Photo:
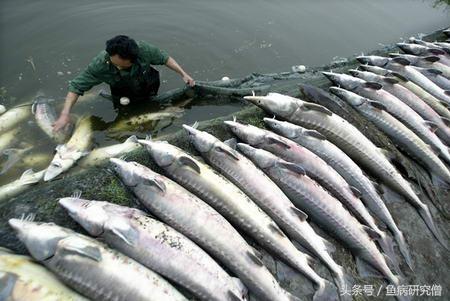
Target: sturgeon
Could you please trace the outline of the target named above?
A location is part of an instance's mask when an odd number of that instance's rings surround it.
[[[105,202],[85,200],[78,197],[61,198],[58,203],[67,210],[70,216],[86,230],[90,235],[100,238],[113,248],[141,263],[150,269],[171,280],[188,290],[197,298],[201,300],[222,301],[241,301],[246,300],[246,290],[239,279],[230,277],[206,252],[186,237],[166,224],[149,217],[146,213],[136,209]]]
[[[434,55],[424,57],[407,54],[395,53],[390,53],[389,56],[392,57],[399,57],[407,59],[412,65],[424,68],[431,69],[435,69],[441,71],[444,76],[448,78],[450,78],[450,67],[440,62],[440,58],[437,56],[432,56]]]
[[[39,95],[34,99],[31,110],[35,117],[36,121],[38,125],[42,130],[45,134],[58,144],[63,144],[68,139],[71,130],[71,126],[67,126],[66,128],[54,133],[53,126],[57,119],[57,115],[54,107],[50,104],[51,100]]]
[[[0,153],[4,153],[2,152],[7,149],[14,143],[18,140],[18,135],[20,131],[20,128],[14,128],[0,135]]]
[[[427,46],[423,45],[406,43],[397,43],[397,46],[406,53],[418,56],[420,56],[435,55],[439,57],[441,62],[446,65],[450,67],[450,57],[448,53],[440,47],[437,46],[432,44],[431,43],[432,47]]]
[[[362,96],[383,104],[388,112],[400,120],[424,141],[439,152],[443,159],[450,163],[450,153],[448,147],[431,131],[430,127],[435,125],[426,121],[410,107],[392,94],[384,90],[382,84],[371,82],[367,82],[361,79],[353,77],[349,75],[336,73],[324,72],[328,79],[337,85]],[[446,175],[442,178],[446,179]]]
[[[437,112],[444,120],[449,127],[450,124],[450,112],[446,103],[438,99],[432,95],[416,84],[410,81],[403,76],[397,73],[380,67],[368,65],[360,65],[359,68],[379,75],[393,77],[399,81],[399,84],[406,88],[415,94],[421,99],[425,102]]]
[[[372,267],[380,274],[384,276],[392,285],[400,285],[400,278],[392,273],[386,261],[388,260],[376,247],[374,240],[378,238],[377,233],[370,228],[361,224],[343,207],[341,203],[332,196],[318,184],[306,175],[302,167],[296,164],[287,162],[264,150],[260,149],[256,149],[246,144],[238,143],[237,147],[243,153],[275,181],[278,185],[300,209],[305,211],[311,218],[317,224],[344,244],[352,253],[355,256],[359,271],[363,275]]]
[[[393,78],[375,74],[367,71],[356,70],[352,69],[349,73],[368,82],[375,82],[381,84],[384,90],[392,94],[410,107],[424,119],[429,122],[428,124],[436,131],[436,135],[444,141],[445,143],[450,144],[450,129],[438,113],[419,97],[408,89],[399,84],[399,80]]]
[[[82,294],[93,300],[106,301],[156,301],[165,300],[188,301],[172,285],[160,276],[128,257],[118,252],[108,248],[103,244],[91,238],[51,223],[40,223],[10,218],[9,223],[34,259],[42,263],[59,277],[62,281]]]
[[[374,145],[370,140],[351,124],[322,106],[304,101],[288,96],[276,93],[270,93],[265,96],[246,96],[245,98],[268,112],[293,123],[317,130],[327,138],[331,142],[340,148],[356,162],[360,164],[374,175],[393,189],[405,197],[416,209],[432,233],[441,244],[446,247],[446,243],[437,230],[430,212],[428,206],[421,201],[415,193],[409,182],[405,180],[397,170],[384,155],[382,150]]]
[[[34,262],[34,260],[28,256],[14,254],[6,249],[0,248],[0,296],[1,300],[34,301],[55,301],[59,300],[76,301],[88,301],[88,300],[66,286],[54,275],[42,266]]]
[[[283,289],[264,265],[254,249],[250,246],[227,220],[211,207],[178,184],[146,167],[135,162],[128,162],[114,158],[110,159],[123,183],[130,188],[146,208],[160,219],[185,235],[221,262],[239,277],[249,290],[261,299],[269,301],[274,300],[289,301],[300,300]]]
[[[3,201],[13,197],[23,192],[32,185],[37,183],[41,181],[44,176],[45,170],[42,170],[38,172],[34,172],[32,169],[28,169],[23,173],[19,179],[7,184],[0,186],[0,201]]]
[[[369,64],[388,69],[398,73],[404,77],[418,85],[431,94],[435,97],[443,101],[448,105],[450,105],[450,91],[445,91],[435,84],[425,76],[418,71],[414,69],[410,66],[410,62],[406,59],[398,57],[396,58],[387,58],[379,56],[360,56],[356,59],[363,64]]]
[[[296,164],[300,166],[305,170],[306,174],[321,185],[335,196],[359,221],[368,226],[380,236],[379,243],[384,252],[394,260],[395,257],[391,238],[378,228],[377,224],[360,199],[361,192],[357,188],[350,186],[342,176],[337,171],[318,156],[309,150],[294,142],[272,132],[250,125],[244,125],[234,121],[224,121],[234,134],[242,141],[254,147],[264,149],[285,160]]]
[[[330,91],[348,103],[353,107],[367,119],[374,123],[378,128],[384,132],[397,144],[406,152],[427,167],[430,173],[434,173],[441,177],[445,182],[450,183],[450,172],[433,151],[430,146],[423,142],[417,135],[389,113],[386,107],[382,103],[365,98],[347,90],[336,87],[331,87]]]
[[[4,113],[0,115],[0,134],[2,134],[18,126],[18,124],[19,124],[28,119],[31,114],[30,106],[28,105],[22,105],[10,109],[8,110]]]
[[[343,268],[336,263],[329,254],[334,248],[324,239],[320,237],[306,221],[307,217],[304,213],[297,209],[287,197],[276,185],[276,184],[259,169],[248,159],[226,144],[207,132],[201,131],[187,125],[183,125],[184,129],[188,132],[189,139],[195,148],[207,162],[237,186],[264,210],[289,231],[290,235],[321,260],[333,274],[336,280],[336,284],[342,292],[350,281]],[[297,225],[294,229],[292,224]],[[297,223],[294,224],[295,219],[297,219]]]
[[[361,193],[361,198],[364,203],[370,210],[374,214],[385,224],[394,236],[401,252],[411,270],[413,267],[409,249],[403,234],[398,227],[385,204],[378,194],[377,190],[372,181],[367,178],[359,166],[347,155],[335,145],[330,142],[321,134],[317,131],[313,130],[309,130],[291,123],[270,118],[264,118],[265,125],[275,132],[297,143],[310,150],[327,162],[332,167],[351,185],[357,188]]]
[[[424,68],[413,66],[412,68],[418,71],[442,89],[446,90],[450,90],[450,80],[445,77],[441,71],[435,69],[425,68]]]
[[[44,181],[49,181],[71,168],[82,156],[86,155],[91,144],[93,135],[92,124],[92,118],[89,116],[84,116],[78,122],[72,136],[66,144],[61,144],[56,147],[56,153],[45,173],[44,177]]]

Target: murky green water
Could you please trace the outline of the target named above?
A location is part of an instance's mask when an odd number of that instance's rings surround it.
[[[0,87],[6,87],[8,97],[15,97],[15,103],[24,102],[40,90],[61,103],[66,93],[67,82],[88,64],[91,58],[104,48],[105,40],[117,34],[127,34],[137,39],[144,39],[166,50],[197,80],[217,80],[224,76],[239,77],[255,72],[268,72],[289,71],[292,65],[303,64],[307,66],[315,66],[325,64],[339,57],[346,57],[380,47],[380,45],[396,42],[418,33],[426,33],[449,25],[450,15],[443,7],[433,7],[434,1],[389,0],[375,1],[334,1],[330,0],[308,1],[224,1],[190,0],[145,1],[141,0],[115,1],[3,0],[0,4]],[[215,104],[213,100],[206,102],[193,101],[187,106],[183,117],[172,120],[157,122],[117,135],[104,130],[118,117],[109,101],[100,99],[78,104],[74,110],[76,114],[91,113],[97,117],[95,139],[95,145],[100,146],[122,141],[124,135],[135,133],[142,137],[149,133],[160,135],[179,128],[181,124],[208,119],[236,111],[243,105],[237,102]],[[30,154],[52,155],[54,146],[50,141],[31,120],[22,126],[21,140],[35,145]],[[162,82],[161,91],[183,86],[182,80],[177,75],[163,67],[161,71]],[[0,176],[0,184],[10,182],[26,169],[22,165]],[[24,144],[11,145],[22,149]]]

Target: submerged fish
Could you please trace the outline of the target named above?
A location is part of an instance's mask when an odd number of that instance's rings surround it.
[[[160,276],[128,257],[107,247],[98,241],[52,223],[40,223],[16,219],[10,219],[9,224],[15,231],[18,237],[25,245],[30,254],[38,261],[42,263],[63,281],[70,286],[84,295],[94,300],[117,301],[154,301],[167,300],[188,301],[173,286]]]
[[[237,122],[225,121],[234,134],[242,141],[254,147],[263,149],[289,162],[294,163],[302,167],[308,176],[315,180],[331,193],[338,200],[362,223],[368,226],[380,236],[378,242],[385,253],[395,262],[395,255],[391,238],[378,228],[377,224],[360,199],[361,192],[354,187],[351,187],[341,175],[323,160],[311,151],[292,141],[269,131],[250,125],[244,125]]]
[[[311,219],[330,234],[339,239],[352,253],[355,257],[360,274],[364,274],[374,270],[374,269],[394,285],[400,285],[400,278],[392,273],[386,261],[386,257],[378,250],[374,242],[379,237],[371,228],[362,225],[344,208],[340,202],[333,197],[319,185],[308,177],[300,166],[296,164],[287,162],[264,150],[260,149],[256,149],[246,144],[238,143],[237,147],[242,152],[275,181],[280,188],[284,191],[297,206],[306,212]]]
[[[80,159],[79,165],[83,167],[95,166],[111,158],[115,157],[119,157],[140,148],[137,137],[133,135],[131,136],[122,143],[95,149],[93,150],[81,160]]]
[[[38,125],[44,132],[44,133],[58,144],[64,143],[68,138],[70,134],[71,127],[67,125],[66,129],[62,129],[58,132],[54,132],[53,125],[57,119],[57,115],[54,107],[50,104],[50,100],[42,96],[35,97],[32,107],[32,112],[35,116]]]
[[[231,225],[224,217],[204,202],[179,185],[167,178],[154,172],[148,168],[135,162],[128,162],[115,158],[109,159],[125,185],[129,187],[148,210],[162,220],[191,239],[217,259],[239,277],[249,290],[262,300],[270,301],[274,300],[287,301],[300,300],[283,289],[264,265],[254,250]]]
[[[381,149],[375,146],[370,140],[351,124],[322,106],[291,97],[276,93],[270,93],[266,96],[246,96],[245,98],[270,113],[294,123],[304,126],[308,128],[317,130],[354,160],[393,189],[405,197],[414,206],[425,222],[433,234],[442,245],[446,247],[446,243],[437,230],[430,212],[428,206],[422,202],[414,192],[409,182],[405,180],[397,170],[384,155]]]
[[[398,83],[415,94],[421,99],[425,102],[431,107],[441,116],[445,118],[446,123],[448,119],[450,125],[450,113],[447,103],[440,100],[429,93],[418,85],[410,81],[403,76],[397,73],[380,67],[368,65],[360,65],[359,68],[379,75],[393,77],[400,82]]]
[[[11,144],[12,144],[17,140],[20,129],[16,127],[0,135],[0,153],[4,152],[2,151],[9,148]]]
[[[30,257],[11,253],[0,248],[0,300],[29,301],[56,301],[60,300],[75,301],[89,301],[67,287],[54,275],[42,266],[33,261]]]
[[[26,120],[31,114],[30,106],[28,105],[22,105],[10,109],[4,113],[0,115],[0,134],[2,134],[16,127],[22,122]]]
[[[388,112],[400,120],[410,129],[420,137],[423,141],[431,146],[439,152],[443,159],[450,163],[450,153],[448,147],[431,131],[429,123],[426,121],[410,107],[404,103],[399,99],[390,93],[382,89],[383,88],[381,84],[372,82],[367,82],[361,79],[349,75],[336,73],[324,72],[327,78],[338,86],[339,86],[362,96],[383,104]]]
[[[367,71],[353,70],[349,70],[349,73],[356,77],[360,78],[366,81],[376,82],[383,85],[383,89],[395,96],[410,107],[423,118],[431,123],[427,124],[435,130],[437,136],[450,145],[450,128],[447,124],[450,120],[443,121],[445,120],[425,102],[415,94],[398,83],[401,82],[395,78],[379,75]]]
[[[32,169],[28,169],[23,173],[19,179],[10,183],[0,186],[0,202],[13,197],[23,192],[30,186],[39,182],[44,177],[45,169],[34,173]]]
[[[450,91],[446,91],[442,89],[434,83],[421,73],[410,66],[410,62],[406,59],[398,57],[396,58],[387,58],[379,56],[360,56],[356,58],[360,63],[365,64],[370,64],[376,66],[385,68],[393,71],[398,73],[402,76],[413,82],[437,98],[449,105],[450,105]]]
[[[326,137],[314,130],[309,130],[291,123],[285,122],[270,118],[264,118],[265,124],[273,131],[296,142],[312,151],[324,160],[345,178],[349,184],[357,188],[361,193],[361,198],[366,206],[384,223],[385,223],[394,236],[401,252],[410,268],[412,269],[412,262],[408,246],[402,233],[398,228],[386,205],[380,197],[372,181],[368,179],[359,166],[347,155],[340,149],[325,138]]]
[[[156,163],[166,171],[167,175],[212,206],[235,226],[243,230],[259,244],[271,251],[278,257],[313,281],[318,289],[313,300],[337,300],[338,296],[332,284],[320,277],[308,264],[309,257],[299,251],[282,232],[276,223],[237,187],[206,164],[202,163],[180,149],[165,142],[143,141],[141,143],[145,146]],[[275,218],[282,229],[284,224],[290,224],[289,230],[294,229],[298,237],[296,226],[301,223],[299,216],[289,209],[295,208],[291,203],[283,204],[287,207],[281,208],[282,198],[279,202],[280,213]],[[263,186],[262,182],[258,181],[259,175],[254,173],[254,180]]]
[[[49,181],[71,168],[82,156],[86,155],[92,141],[93,132],[92,127],[92,118],[89,116],[85,116],[80,119],[77,124],[73,134],[69,141],[65,144],[56,146],[56,153],[44,176],[44,181]]]
[[[208,254],[186,237],[169,226],[149,217],[142,211],[106,202],[84,200],[76,197],[60,198],[59,204],[66,209],[71,217],[77,221],[89,234],[100,238],[114,248],[144,265],[156,272],[182,286],[191,292],[198,298],[202,300],[221,301],[228,301],[233,296],[232,301],[245,300],[246,291],[239,279],[230,277]]]
[[[389,113],[386,108],[382,103],[362,97],[354,93],[338,87],[330,87],[331,92],[347,102],[365,117],[372,122],[381,130],[387,134],[393,141],[406,151],[428,168],[429,172],[437,175],[450,185],[450,172],[428,145],[420,139],[417,135]]]
[[[33,149],[33,145],[25,144],[23,148],[17,149],[19,148],[13,148],[5,149],[2,151],[2,155],[6,156],[7,158],[5,162],[1,165],[2,167],[0,171],[0,175],[4,174],[10,170],[13,167],[28,153]]]

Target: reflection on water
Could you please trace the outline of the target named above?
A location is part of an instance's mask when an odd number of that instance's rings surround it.
[[[242,1],[178,0],[156,1],[133,0],[129,1],[109,0],[93,1],[89,0],[69,1],[47,0],[38,1],[20,0],[2,0],[0,4],[0,79],[1,95],[8,95],[8,105],[29,102],[40,89],[50,98],[55,98],[59,113],[67,87],[67,82],[80,72],[99,51],[103,49],[105,40],[117,34],[127,34],[138,39],[144,39],[168,51],[196,80],[216,80],[224,76],[239,77],[255,72],[272,72],[287,71],[294,65],[316,66],[328,63],[335,57],[346,57],[395,42],[421,32],[428,32],[448,25],[449,13],[441,7],[433,7],[438,1],[407,0],[389,1],[354,0],[338,1],[327,0],[315,1],[298,0],[276,1]],[[167,116],[116,131],[107,130],[115,125],[135,115],[160,112],[162,108],[150,105],[122,109],[119,115],[111,102],[98,96],[96,92],[105,86],[101,86],[78,102],[73,111],[75,115],[91,114],[95,116],[94,131],[94,147],[114,144],[133,133],[143,138],[150,133],[154,136],[162,135],[180,128],[181,124],[208,119],[237,111],[243,105],[239,102],[216,104],[214,100],[195,100],[181,106],[183,113],[173,112],[173,116]],[[0,176],[0,185],[16,178],[30,165],[37,169],[43,168],[53,155],[55,145],[37,126],[32,118],[21,124],[16,140],[10,147],[23,151],[29,143],[34,147],[16,162],[16,167]],[[178,75],[161,67],[162,92],[183,85]],[[5,156],[1,156],[0,163],[7,161]]]

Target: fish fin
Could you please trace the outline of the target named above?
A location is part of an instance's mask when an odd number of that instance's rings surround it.
[[[409,79],[404,76],[401,74],[397,72],[390,72],[389,75],[391,75],[398,79],[399,79],[403,82],[409,82]]]
[[[336,301],[340,300],[338,295],[337,288],[330,282],[326,280],[324,280],[317,289],[313,297],[313,301]]]
[[[374,82],[365,82],[364,85],[364,87],[369,88],[375,90],[379,90],[383,88],[383,87],[380,83]]]
[[[394,271],[398,274],[404,275],[403,274],[400,269],[398,263],[395,259],[393,259],[390,257],[385,253],[383,254],[382,254],[385,260],[387,265],[390,269]],[[394,256],[395,256],[395,253],[390,254]]]
[[[340,271],[338,274],[334,274],[333,277],[335,283],[338,288],[339,292],[341,296],[341,301],[352,301],[353,299],[349,291],[352,288],[355,281],[352,276],[346,273],[344,269],[340,266],[339,265]]]
[[[240,301],[247,300],[248,293],[248,289],[247,288],[244,284],[239,278],[235,277],[231,277],[232,282],[234,282],[240,295]]]
[[[428,51],[433,54],[436,55],[445,55],[446,53],[446,51],[439,49],[428,48],[430,49]]]
[[[199,125],[199,122],[197,121],[195,121],[193,125],[191,127],[195,129],[197,129]]]
[[[358,198],[359,198],[363,195],[362,194],[356,187],[352,186],[350,186],[350,188],[354,195]]]
[[[326,140],[326,137],[319,132],[315,130],[305,130],[304,133],[309,136],[315,138],[322,140]]]
[[[432,216],[427,205],[423,204],[423,206],[422,207],[417,209],[418,212],[424,221],[427,226],[434,236],[439,242],[446,250],[449,250],[449,248],[446,241],[442,236],[435,224]]]
[[[153,186],[157,188],[162,192],[165,193],[166,189],[166,188],[165,184],[161,181],[155,178],[146,178],[144,182],[144,186],[145,185]]]
[[[274,223],[270,223],[269,226],[268,226],[271,231],[283,237],[285,237],[285,235],[279,227]]]
[[[217,150],[225,154],[226,154],[232,158],[237,161],[239,160],[239,157],[234,150],[231,149],[231,150],[219,145],[219,146],[216,147]]]
[[[88,258],[94,261],[99,262],[102,260],[102,256],[99,248],[90,246],[86,246],[82,247],[76,246],[69,244],[63,244],[62,249],[66,252],[71,253],[79,256]]]
[[[129,137],[125,140],[125,143],[138,143],[138,139],[136,135],[133,135]]]
[[[393,84],[398,84],[399,82],[399,80],[391,77],[384,77],[383,79],[386,83]]]
[[[425,124],[429,127],[432,132],[434,132],[438,129],[438,125],[435,123],[431,121],[425,121]]]
[[[379,148],[380,152],[390,161],[392,161],[395,157],[392,153],[385,149]]]
[[[225,140],[223,143],[230,147],[231,148],[235,150],[236,148],[237,143],[237,139],[235,138],[232,138]]]
[[[377,101],[369,100],[368,102],[371,106],[380,110],[388,111],[386,110],[388,109],[384,106],[385,105]]]
[[[0,300],[13,300],[13,294],[15,285],[19,277],[15,274],[10,272],[4,272],[0,271]]]
[[[249,251],[246,252],[247,256],[251,259],[251,261],[259,266],[264,266],[264,264],[260,258],[259,258],[253,253]]]
[[[306,175],[306,173],[304,169],[300,165],[288,162],[279,162],[278,164],[285,168],[294,172],[301,175]]]
[[[372,184],[375,188],[378,194],[382,194],[380,195],[384,194],[385,190],[384,192],[382,185],[380,185],[380,184],[373,181],[371,181]]]
[[[313,110],[321,112],[326,114],[330,116],[333,114],[331,111],[324,107],[320,105],[313,103],[304,103],[302,106],[303,109],[308,110]]]
[[[425,70],[427,74],[428,72],[428,74],[437,76],[438,75],[442,75],[442,71],[436,69],[430,68],[426,69]]]
[[[374,240],[378,240],[382,238],[380,234],[376,231],[369,227],[364,225],[362,225],[362,226],[364,230],[369,236],[370,238]]]
[[[267,138],[269,142],[270,143],[274,144],[278,144],[288,149],[290,148],[289,144],[286,143],[286,142],[279,138],[275,136],[271,136],[267,137]]]
[[[402,65],[405,66],[411,65],[410,61],[408,59],[401,57],[394,57],[396,58],[392,58],[392,59],[394,62]]]
[[[289,301],[302,301],[302,299],[299,299],[301,298],[295,296],[289,292],[287,291],[285,291],[286,296],[287,296]]]
[[[77,198],[77,199],[81,198],[82,194],[82,191],[77,189],[78,190],[74,190],[71,196],[71,198]]]
[[[36,113],[36,102],[33,102],[33,103],[31,107],[31,111],[33,115]]]
[[[124,222],[119,218],[115,218],[111,224],[113,225],[110,229],[112,233],[113,233],[127,244],[130,246],[134,246],[136,241],[137,241],[138,235],[137,231],[134,229],[128,224]]]
[[[299,217],[301,221],[306,221],[308,219],[308,215],[304,212],[296,207],[291,207],[292,212],[297,216]]]
[[[192,169],[198,174],[200,174],[201,173],[200,166],[192,159],[186,156],[182,156],[178,159],[180,163],[186,166],[188,166]]]
[[[447,109],[450,109],[450,105],[443,101],[438,102]]]
[[[396,240],[399,250],[408,266],[411,271],[414,271],[414,267],[409,249],[408,245],[402,232],[399,231],[393,234]]]
[[[336,251],[336,247],[330,242],[326,239],[322,237],[322,241],[324,244],[326,248],[329,253],[334,253]]]
[[[448,96],[450,96],[450,90],[444,90],[444,94]]]
[[[450,127],[450,119],[449,119],[445,117],[441,117],[441,118],[446,126]]]
[[[356,257],[356,263],[357,269],[362,278],[370,277],[383,278],[385,277],[378,271],[365,261],[361,259],[358,257]]]
[[[242,301],[243,299],[237,295],[237,294],[230,290],[227,291],[228,298],[229,296],[228,300],[231,301]]]
[[[31,169],[28,169],[25,171],[23,173],[19,179],[19,180],[23,180],[27,177],[34,174],[34,173],[33,169],[29,168]]]
[[[427,57],[423,57],[421,58],[429,62],[433,63],[438,61],[441,59],[437,56],[425,56]]]

